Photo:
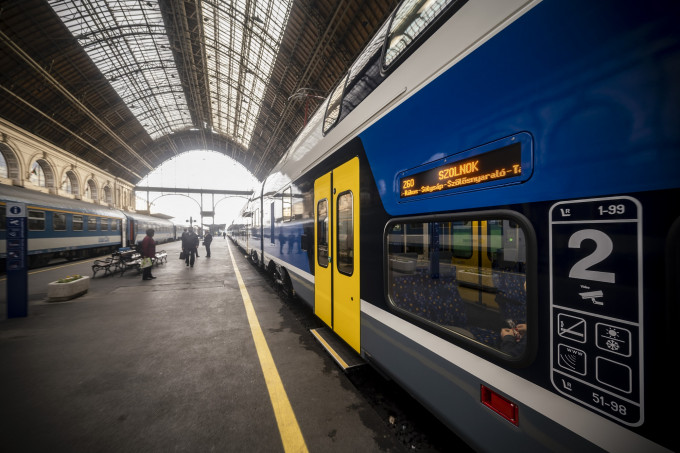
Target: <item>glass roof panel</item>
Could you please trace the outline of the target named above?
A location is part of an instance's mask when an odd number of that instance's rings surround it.
[[[209,84],[211,90],[213,126],[216,131],[229,135],[238,143],[245,147],[249,145],[259,111],[280,45],[291,6],[291,1],[272,0],[249,2],[238,0],[231,2],[205,1],[202,6],[204,18],[204,28]]]
[[[191,119],[157,1],[119,0],[98,0],[80,1],[48,0],[51,6],[76,38],[90,57],[153,139],[171,132],[191,126]]]
[[[193,125],[188,105],[173,56],[158,0],[47,0],[52,7],[153,139],[173,132],[203,125]],[[202,0],[200,7],[203,21],[202,25],[213,129],[232,138],[238,144],[248,148],[290,11],[292,0],[236,0],[229,2],[217,0]]]

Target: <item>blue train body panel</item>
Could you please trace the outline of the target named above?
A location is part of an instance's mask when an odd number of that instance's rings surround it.
[[[425,212],[499,205],[499,197],[517,202],[570,198],[673,188],[679,186],[680,142],[680,52],[677,29],[678,5],[670,2],[654,2],[642,8],[635,2],[566,2],[544,1],[421,90],[360,135],[379,187],[386,188],[381,193],[383,204],[390,214],[399,215],[417,211]],[[515,135],[523,131],[532,137],[532,176],[525,182],[494,190],[481,190],[477,187],[455,189],[433,196],[421,196],[417,207],[399,198],[398,175],[402,172]]]

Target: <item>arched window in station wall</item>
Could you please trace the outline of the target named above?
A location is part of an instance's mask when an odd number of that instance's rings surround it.
[[[0,143],[0,177],[16,179],[19,179],[20,174],[20,170],[19,166],[18,161],[15,154],[9,146],[3,143]]]
[[[37,159],[31,166],[29,173],[29,181],[36,186],[48,188],[54,188],[55,186],[54,174],[52,169],[48,162],[43,159]]]

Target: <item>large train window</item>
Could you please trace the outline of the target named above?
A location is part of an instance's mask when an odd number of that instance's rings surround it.
[[[73,215],[72,220],[72,227],[73,231],[83,231],[83,216],[81,215]]]
[[[119,227],[119,224],[120,220],[116,219],[111,219],[110,224],[112,232],[113,231],[118,231]],[[160,231],[160,230],[157,226],[157,230],[155,231]]]
[[[28,229],[31,231],[45,231],[45,211],[40,211],[32,210],[28,209]]]
[[[88,216],[87,223],[87,227],[88,231],[96,231],[97,227],[97,221],[96,217],[92,216]]]
[[[404,0],[393,15],[387,37],[383,60],[383,71],[391,70],[410,53],[416,48],[414,44],[424,39],[436,30],[438,24],[442,23],[464,5],[467,0]]]
[[[326,111],[323,124],[323,134],[325,135],[337,122],[340,116],[340,113],[342,101],[342,96],[348,76],[347,74],[345,76],[333,91],[330,97]]]
[[[341,121],[383,82],[384,77],[381,73],[381,54],[387,30],[389,24],[385,23],[374,36],[369,44],[360,55],[350,68],[349,75],[344,92],[339,121]]]
[[[431,328],[474,345],[510,361],[519,361],[525,358],[530,307],[528,303],[526,287],[527,270],[527,232],[530,228],[528,221],[518,222],[504,216],[490,218],[485,216],[462,218],[443,217],[391,222],[386,229],[387,270],[386,275],[386,289],[389,300],[395,310]]]
[[[53,230],[56,231],[65,231],[66,229],[66,213],[57,212],[53,212],[52,218],[53,222],[52,221]]]
[[[340,193],[337,199],[337,233],[336,237],[337,241],[337,265],[338,271],[349,276],[353,273],[354,256],[353,205],[353,195],[351,191]]]

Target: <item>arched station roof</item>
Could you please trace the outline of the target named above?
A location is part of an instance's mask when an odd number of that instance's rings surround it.
[[[261,180],[290,145],[312,111],[316,109],[396,5],[396,0],[1,0],[0,13],[0,117],[134,185],[158,165],[184,151],[203,149],[218,151],[240,162]]]

